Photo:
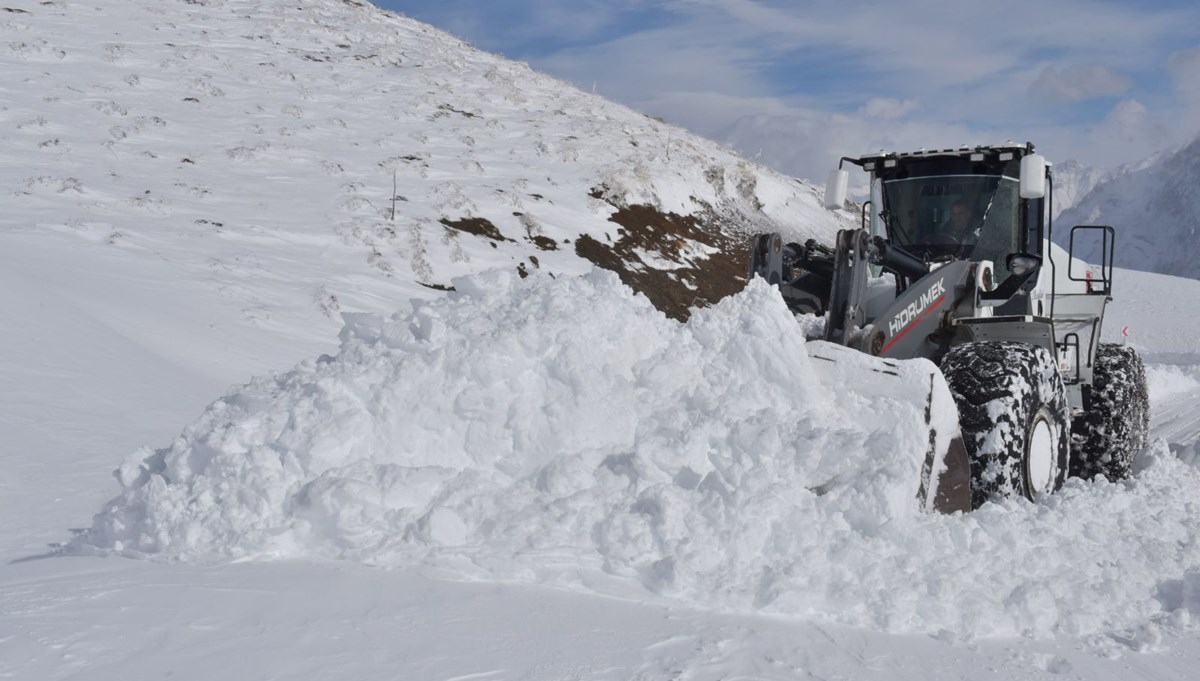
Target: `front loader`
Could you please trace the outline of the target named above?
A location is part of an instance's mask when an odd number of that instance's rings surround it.
[[[1052,167],[1030,145],[1011,144],[842,158],[841,167],[831,173],[824,198],[827,209],[845,210],[849,176],[845,164],[857,165],[869,174],[869,198],[861,205],[861,228],[840,231],[834,245],[788,243],[777,233],[754,237],[749,272],[777,285],[792,312],[825,317],[821,340],[889,360],[927,358],[939,366],[955,398],[962,438],[952,445],[932,484],[940,493],[929,505],[943,511],[970,510],[999,495],[1030,498],[1059,489],[1068,475],[1120,479],[1130,475],[1133,456],[1146,444],[1148,413],[1144,366],[1132,348],[1099,343],[1106,303],[1111,300],[1115,231],[1109,226],[1072,227],[1068,250],[1052,242]],[[1101,262],[1093,266],[1073,256],[1077,242],[1088,239],[1100,246]]]

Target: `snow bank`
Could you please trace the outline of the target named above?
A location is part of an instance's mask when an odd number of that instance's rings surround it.
[[[1169,364],[1158,364],[1146,366],[1148,392],[1156,398],[1168,398],[1195,391],[1200,389],[1200,367],[1192,365],[1181,366]]]
[[[167,449],[141,452],[117,471],[124,492],[105,507],[77,548],[185,560],[334,557],[395,566],[425,565],[469,578],[522,580],[616,593],[632,586],[704,607],[801,615],[896,632],[940,632],[949,637],[1016,635],[1087,637],[1142,630],[1174,612],[1176,622],[1195,606],[1178,585],[1200,562],[1195,534],[1200,508],[1190,497],[1199,474],[1168,455],[1149,456],[1136,480],[1120,484],[1070,482],[1066,490],[1035,505],[1022,501],[994,504],[967,516],[919,514],[915,495],[929,438],[924,412],[932,383],[936,428],[954,419],[944,387],[927,361],[898,363],[894,375],[873,372],[870,359],[851,353],[835,364],[832,346],[806,346],[777,292],[759,282],[681,325],[665,318],[606,271],[579,278],[514,277],[501,273],[456,280],[457,293],[391,317],[348,315],[339,353],[238,389],[215,403]]]
[[[742,564],[725,549],[737,543],[756,554],[788,532],[762,525],[763,519],[820,513],[848,531],[871,533],[890,520],[913,515],[928,436],[923,417],[932,365],[905,362],[892,390],[838,391],[818,379],[834,369],[813,366],[802,338],[776,291],[758,282],[683,326],[666,318],[605,271],[581,278],[520,280],[505,273],[456,280],[457,291],[444,300],[413,303],[410,311],[387,320],[374,315],[347,315],[340,351],[278,377],[260,379],[216,402],[166,450],[140,454],[117,472],[126,491],[97,519],[89,540],[96,545],[176,557],[323,555],[373,559],[449,547],[512,553],[561,546],[593,556],[614,572],[646,573],[656,588],[675,588],[693,578],[668,573],[706,572],[719,563]]]

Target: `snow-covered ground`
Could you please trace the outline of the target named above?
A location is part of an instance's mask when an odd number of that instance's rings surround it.
[[[816,678],[1190,678],[1200,646],[1200,548],[1197,544],[1196,468],[1167,450],[1195,448],[1197,430],[1173,429],[1163,415],[1195,413],[1200,384],[1185,319],[1152,334],[1173,295],[1196,295],[1197,282],[1122,271],[1109,330],[1130,326],[1132,339],[1149,358],[1156,435],[1172,434],[1143,457],[1143,469],[1128,484],[1078,483],[1036,504],[1014,502],[955,517],[914,514],[896,506],[859,504],[865,493],[904,483],[904,436],[924,432],[884,376],[827,405],[821,369],[808,382],[796,374],[816,360],[792,337],[781,302],[760,285],[679,326],[601,272],[574,280],[492,274],[460,285],[457,296],[395,317],[353,317],[336,354],[229,393],[171,444],[208,388],[177,365],[138,366],[144,359],[100,323],[76,323],[47,288],[23,289],[30,348],[4,338],[29,375],[57,375],[74,393],[5,391],[6,416],[18,437],[6,454],[5,516],[3,580],[0,584],[0,672],[15,678],[119,678],[130,673],[177,678]],[[106,474],[140,443],[165,446],[168,475],[153,494],[125,467],[126,495]],[[850,472],[820,496],[812,488],[856,453],[871,452],[898,471]],[[88,528],[63,555],[45,544],[72,541],[68,528]],[[305,503],[268,497],[303,484]],[[642,347],[619,342],[614,326],[637,332]],[[856,401],[870,418],[850,419]]]
[[[1152,410],[1152,426],[1156,435],[1184,460],[1200,466],[1200,410],[1196,407],[1200,402],[1200,346],[1198,342],[1196,315],[1187,304],[1200,292],[1200,284],[1192,279],[1132,271],[1119,271],[1116,283],[1118,300],[1110,308],[1110,317],[1106,322],[1106,335],[1113,340],[1119,339],[1122,326],[1129,328],[1128,341],[1140,350],[1148,363],[1148,378],[1154,402]]]
[[[1200,387],[1197,323],[1178,308],[1200,298],[1199,282],[1121,270],[1105,335],[1118,340],[1121,326],[1149,361],[1156,442],[1129,483],[1077,483],[1041,502],[997,504],[964,517],[918,514],[912,493],[929,433],[923,417],[929,366],[909,362],[893,376],[819,359],[834,349],[804,346],[775,293],[759,284],[678,324],[567,245],[586,236],[601,244],[622,238],[610,215],[637,203],[696,216],[713,209],[748,228],[827,236],[836,226],[808,186],[743,162],[717,146],[466,46],[430,28],[351,2],[6,2],[0,17],[3,69],[0,259],[0,678],[385,679],[1192,678],[1200,652],[1200,508],[1196,504]],[[704,267],[703,243],[639,253],[646,268]],[[442,228],[462,218],[486,218],[500,236]],[[455,285],[448,295],[420,284]]]

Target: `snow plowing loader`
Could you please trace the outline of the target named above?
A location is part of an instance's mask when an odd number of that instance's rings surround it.
[[[1106,304],[1111,300],[1115,231],[1109,226],[1073,226],[1067,250],[1052,242],[1052,168],[1031,144],[1010,144],[845,158],[830,176],[825,195],[826,209],[845,210],[849,179],[845,164],[857,165],[869,174],[869,197],[859,208],[862,227],[838,232],[835,245],[788,243],[777,233],[754,236],[749,273],[778,286],[793,313],[824,316],[823,340],[887,360],[926,358],[938,365],[955,399],[961,433],[919,494],[936,488],[937,499],[924,500],[927,506],[944,511],[975,509],[995,495],[1031,498],[1059,489],[1067,476],[1125,478],[1131,473],[1133,456],[1146,444],[1148,411],[1144,366],[1132,348],[1099,342]],[[1089,241],[1100,248],[1100,264],[1091,265],[1073,255],[1077,244]]]

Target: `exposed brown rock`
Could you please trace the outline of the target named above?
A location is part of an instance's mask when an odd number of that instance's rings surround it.
[[[497,241],[514,241],[504,236],[494,224],[485,218],[473,217],[475,218],[463,218],[459,220],[453,221],[443,217],[440,222],[447,227],[456,230],[479,236]]]
[[[690,315],[690,308],[706,306],[742,289],[745,284],[745,270],[749,251],[748,237],[720,224],[717,216],[709,212],[701,216],[683,216],[673,213],[664,213],[649,205],[636,205],[619,209],[608,219],[621,226],[616,242],[606,243],[587,235],[576,240],[576,254],[599,266],[616,272],[625,284],[647,296],[656,307],[672,318],[683,321]],[[675,269],[656,269],[644,263],[638,253],[650,253],[683,267]],[[692,244],[701,244],[716,251],[708,255],[692,250]]]

